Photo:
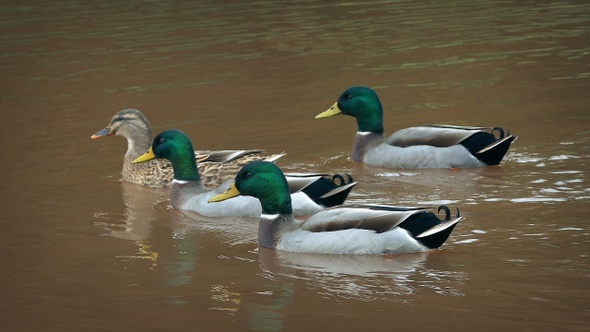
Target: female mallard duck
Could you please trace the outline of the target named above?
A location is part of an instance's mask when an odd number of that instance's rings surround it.
[[[188,136],[180,130],[166,130],[155,137],[152,145],[146,153],[136,159],[133,163],[139,163],[151,160],[155,158],[164,158],[170,161],[174,172],[174,177],[171,188],[171,204],[174,208],[193,211],[205,216],[212,217],[232,216],[255,217],[261,214],[261,205],[256,199],[249,197],[243,197],[237,200],[220,205],[207,202],[210,198],[225,191],[232,181],[227,181],[217,188],[210,190],[204,187],[197,167],[197,162],[194,157],[194,151],[193,146]],[[311,214],[322,210],[330,206],[342,204],[352,188],[356,184],[348,175],[348,181],[338,174],[331,179],[321,174],[294,175],[290,181],[292,187],[292,197],[295,213],[299,215]]]
[[[377,95],[371,88],[358,86],[350,88],[343,92],[335,104],[326,111],[319,114],[315,118],[331,117],[340,113],[356,117],[358,128],[353,148],[352,159],[369,165],[396,168],[463,168],[480,167],[499,164],[508,150],[511,144],[517,137],[509,133],[498,127],[493,128],[440,125],[430,125],[406,128],[394,133],[386,140],[384,136],[383,121],[383,108]],[[500,133],[498,138],[494,137],[494,132]]]
[[[211,198],[209,202],[220,202],[239,195],[253,196],[260,200],[262,213],[259,223],[258,240],[260,246],[289,252],[335,254],[391,254],[421,252],[440,247],[446,240],[462,217],[451,218],[449,209],[445,206],[438,207],[446,212],[446,218],[442,220],[432,213],[422,208],[400,208],[388,206],[362,206],[336,207],[318,212],[302,223],[296,223],[292,216],[292,208],[287,181],[279,168],[274,164],[267,162],[254,162],[245,166],[240,170],[231,186],[223,193]]]
[[[138,109],[127,109],[114,114],[108,126],[91,136],[92,140],[114,135],[126,137],[128,144],[128,149],[124,158],[122,174],[123,180],[147,187],[158,188],[170,187],[173,176],[173,170],[168,160],[155,160],[141,164],[134,164],[133,161],[148,150],[151,145],[152,139],[151,127],[147,119]],[[198,151],[197,156],[200,162],[199,169],[204,186],[211,188],[219,186],[222,182],[232,179],[242,166],[254,160],[264,160],[275,161],[285,154],[278,154],[267,157],[260,154],[264,150],[225,150],[221,151]]]

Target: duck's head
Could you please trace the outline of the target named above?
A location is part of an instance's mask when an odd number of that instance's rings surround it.
[[[142,140],[149,142],[151,141],[151,128],[149,123],[145,116],[138,110],[134,109],[126,109],[116,113],[112,118],[109,124],[103,129],[92,135],[90,139],[97,139],[113,135],[117,135],[125,137],[129,139]]]
[[[355,117],[357,121],[359,132],[367,132],[383,134],[383,109],[380,101],[376,93],[370,88],[362,86],[356,86],[349,88],[343,92],[335,103],[327,110],[317,115],[315,119],[334,116],[339,114],[343,114]]]
[[[256,161],[248,164],[239,171],[230,187],[223,193],[211,198],[208,202],[217,202],[229,199],[240,195],[247,196],[252,196],[260,200],[262,207],[262,213],[271,215],[278,214],[291,214],[292,210],[290,193],[287,181],[283,173],[274,163],[265,161]]]
[[[174,178],[178,180],[183,180],[190,181],[199,179],[194,153],[194,149],[190,139],[184,132],[176,129],[163,131],[154,138],[152,145],[147,152],[134,160],[133,163],[145,162],[155,158],[162,159],[166,159],[170,161],[174,170]]]

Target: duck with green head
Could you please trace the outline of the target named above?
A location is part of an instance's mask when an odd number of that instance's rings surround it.
[[[156,188],[170,187],[173,176],[173,171],[169,162],[164,159],[158,159],[139,164],[132,163],[135,159],[146,152],[152,144],[152,135],[150,123],[141,111],[134,109],[125,109],[116,113],[106,127],[92,135],[91,139],[99,139],[115,135],[125,137],[127,141],[128,148],[123,161],[122,177],[123,181],[138,184],[142,186]],[[278,154],[266,156],[261,153],[265,150],[255,149],[244,150],[198,151],[195,156],[199,161],[198,166],[203,185],[209,188],[215,188],[225,181],[232,179],[242,166],[252,161],[259,160],[276,161],[285,154]]]
[[[223,193],[211,198],[209,202],[222,202],[248,196],[257,198],[261,203],[262,211],[259,223],[258,242],[261,247],[291,252],[331,254],[392,254],[422,252],[440,247],[447,239],[456,225],[461,221],[462,217],[451,218],[449,209],[443,205],[438,209],[447,212],[444,220],[439,219],[434,213],[422,208],[403,208],[378,205],[363,205],[335,207],[316,213],[301,224],[293,219],[291,199],[287,182],[284,175],[276,165],[266,162],[254,162],[245,166],[240,170],[231,186]]]
[[[152,145],[145,154],[135,159],[133,163],[139,163],[158,158],[170,160],[174,175],[171,188],[171,206],[181,210],[190,210],[209,217],[237,216],[246,217],[258,217],[261,212],[261,206],[258,200],[250,197],[243,197],[237,200],[220,205],[216,204],[211,204],[207,201],[212,197],[223,192],[229,187],[231,180],[225,182],[213,190],[204,187],[197,166],[197,161],[194,157],[194,149],[191,141],[185,133],[179,130],[166,130],[155,137]],[[289,183],[292,187],[292,199],[295,213],[299,215],[311,214],[330,206],[342,204],[355,184],[350,177],[346,180],[340,175],[329,177],[323,174],[302,174],[290,177]]]
[[[323,118],[343,114],[356,118],[358,128],[353,148],[352,156],[353,160],[375,166],[410,169],[423,168],[468,168],[498,165],[506,154],[511,144],[517,137],[498,127],[476,127],[441,125],[429,125],[406,128],[396,132],[386,139],[384,135],[383,120],[383,108],[377,94],[372,89],[362,86],[355,86],[348,89],[341,94],[336,103],[326,111],[319,114],[315,118]],[[498,138],[493,134],[498,132]]]

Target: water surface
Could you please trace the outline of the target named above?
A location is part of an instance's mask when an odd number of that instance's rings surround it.
[[[270,2],[206,2],[46,1],[40,4],[9,1],[0,6],[0,125],[2,165],[2,294],[0,328],[11,331],[118,330],[300,331],[305,330],[442,330],[590,330],[588,187],[590,128],[590,5],[582,1],[515,1],[426,3],[406,1],[380,1],[331,4],[318,1]],[[289,153],[278,164],[288,171],[349,172],[359,183],[350,197],[351,202],[459,207],[465,218],[442,249],[429,253],[388,257],[299,255],[257,249],[255,220],[210,220],[168,208],[168,190],[152,190],[120,182],[121,161],[127,144],[119,137],[93,141],[88,136],[103,128],[115,112],[129,107],[143,110],[157,132],[174,127],[189,133],[198,149],[257,148]],[[348,160],[356,127],[346,116],[314,121],[314,116],[328,108],[346,87],[365,84],[377,89],[385,109],[386,132],[426,122],[507,127],[519,136],[501,167],[460,170],[400,170],[369,167]]]

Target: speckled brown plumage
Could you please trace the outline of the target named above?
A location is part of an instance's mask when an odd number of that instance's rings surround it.
[[[126,109],[116,113],[105,128],[91,136],[92,140],[114,135],[122,136],[127,139],[128,148],[124,157],[121,180],[153,188],[163,188],[170,187],[174,175],[170,162],[164,159],[151,160],[145,163],[133,164],[133,160],[146,152],[150,147],[152,143],[151,127],[147,119],[138,109]],[[204,186],[211,188],[217,187],[224,181],[232,179],[242,166],[254,160],[279,159],[283,154],[268,156],[262,154],[263,150],[228,150],[226,151],[199,151],[195,153],[198,160],[198,169]]]

